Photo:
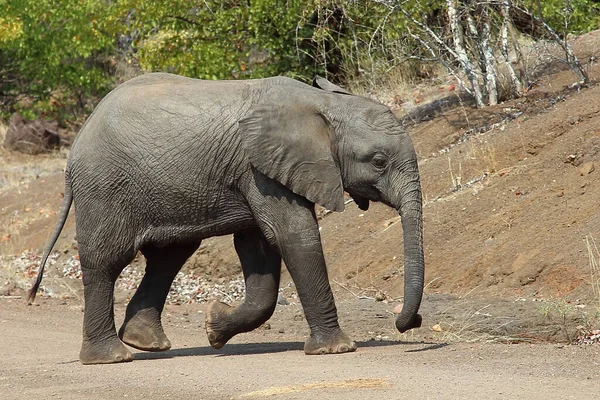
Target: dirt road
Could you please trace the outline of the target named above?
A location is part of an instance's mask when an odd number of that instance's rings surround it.
[[[203,328],[203,305],[167,306],[165,313],[165,328],[175,348],[165,353],[136,353],[133,363],[116,365],[82,366],[77,359],[81,338],[81,305],[80,301],[40,300],[40,305],[28,307],[19,299],[0,299],[0,331],[2,354],[0,361],[0,391],[2,399],[180,399],[236,399],[251,398],[296,399],[316,398],[329,399],[434,399],[438,398],[459,399],[594,399],[600,391],[600,346],[567,346],[552,344],[447,343],[442,341],[413,339],[401,341],[393,339],[369,340],[372,330],[391,323],[383,318],[373,318],[373,324],[358,325],[349,317],[357,305],[343,302],[339,306],[341,323],[360,344],[357,353],[335,356],[304,356],[302,349],[307,324],[296,316],[301,312],[298,305],[279,307],[270,323],[270,327],[237,337],[221,351],[210,349]],[[117,319],[122,318],[123,310],[121,305],[116,310]]]

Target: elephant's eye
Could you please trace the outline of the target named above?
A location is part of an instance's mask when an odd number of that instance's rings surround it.
[[[376,168],[378,169],[382,169],[386,167],[388,163],[388,161],[387,157],[381,154],[378,154],[373,157],[372,161],[372,165]]]

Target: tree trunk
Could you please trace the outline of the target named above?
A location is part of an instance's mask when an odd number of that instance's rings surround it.
[[[542,8],[540,0],[536,0],[536,3],[538,11],[538,16],[541,21],[543,21],[544,20],[543,15]]]
[[[454,50],[457,56],[458,60],[472,87],[472,91],[478,108],[482,108],[484,105],[482,92],[475,69],[469,58],[465,48],[462,28],[457,13],[457,0],[447,0],[449,22],[451,29],[453,38]]]
[[[490,19],[488,5],[482,5],[482,10],[481,14],[482,24],[480,43],[483,55],[485,67],[485,78],[486,90],[488,97],[488,105],[495,105],[498,103],[497,76],[495,65],[495,58],[493,54],[493,51],[490,45],[491,33]]]
[[[478,77],[478,82],[481,75],[483,82],[483,88],[486,89],[487,88],[486,79],[486,66],[484,52],[484,48],[482,47],[482,43],[479,30],[478,30],[474,20],[473,15],[476,11],[475,3],[471,0],[467,0],[464,6],[464,13],[466,16],[467,25],[471,39],[475,43],[477,50],[479,70],[476,73]],[[484,92],[484,97],[486,94]]]
[[[511,61],[508,48],[508,36],[509,14],[509,9],[511,4],[510,0],[507,0],[503,5],[501,11],[502,16],[503,20],[501,28],[501,49],[509,74],[512,84],[513,88],[512,95],[516,97],[521,97],[523,93],[523,89],[522,84],[520,80],[516,74]]]

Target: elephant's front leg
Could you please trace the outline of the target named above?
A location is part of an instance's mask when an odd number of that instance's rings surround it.
[[[235,248],[241,263],[245,279],[246,293],[244,302],[235,308],[220,302],[214,302],[209,306],[206,316],[206,331],[211,346],[217,349],[223,347],[228,340],[238,333],[247,332],[255,329],[268,320],[274,312],[277,300],[281,266],[281,257],[274,248],[270,246],[259,229],[255,229],[234,234],[234,241]]]
[[[275,197],[271,197],[259,208],[254,208],[259,216],[258,220],[262,230],[272,243],[277,246],[295,284],[311,333],[305,344],[304,349],[306,354],[319,354],[342,353],[355,351],[358,346],[341,329],[338,323],[338,317],[333,295],[329,282],[314,205],[302,197],[288,194],[279,200]]]
[[[305,343],[304,350],[306,354],[319,354],[342,353],[355,351],[357,346],[340,328],[333,294],[330,286],[316,219],[314,223],[301,229],[292,229],[284,235],[284,240],[280,244],[283,258],[296,287],[306,318],[312,333]]]

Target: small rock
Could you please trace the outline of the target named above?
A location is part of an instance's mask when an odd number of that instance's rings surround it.
[[[580,175],[583,176],[591,174],[595,169],[595,166],[593,162],[585,162],[579,169]]]
[[[572,165],[577,167],[577,166],[581,165],[583,160],[582,161],[583,155],[581,154],[571,154],[569,155],[568,155],[564,162]]]
[[[15,288],[15,286],[13,282],[6,282],[6,284],[1,286],[0,287],[0,296],[10,296],[14,290]]]
[[[82,280],[78,279],[51,277],[44,278],[43,284],[44,292],[51,297],[62,299],[79,298],[83,298],[83,285]]]
[[[277,331],[282,334],[286,332],[285,331],[284,328],[281,328]]]
[[[123,290],[115,290],[114,297],[114,303],[117,304],[126,304],[130,301],[133,296],[135,292],[135,290],[129,290],[125,289]]]
[[[281,294],[278,295],[277,304],[280,305],[289,305],[289,303],[287,299]]]
[[[386,294],[381,291],[377,291],[377,293],[375,295],[375,300],[379,302],[384,301],[386,298]]]
[[[262,326],[263,329],[266,330],[270,330],[271,328],[271,327],[270,323],[264,323]]]
[[[400,217],[396,217],[389,219],[385,221],[384,222],[383,224],[384,228],[387,228],[396,223],[400,221]]]
[[[437,325],[432,326],[431,330],[433,330],[435,332],[442,332],[443,330],[439,324],[435,324]]]

